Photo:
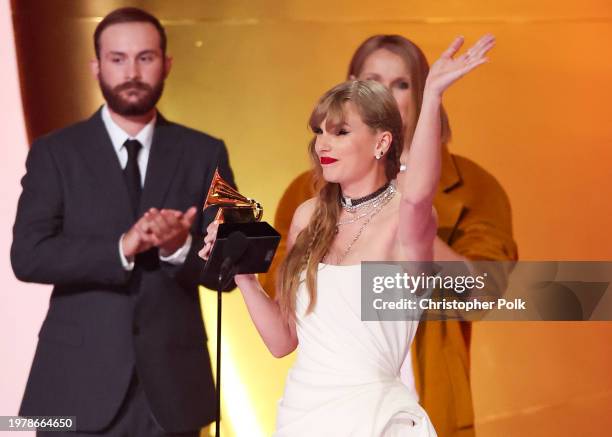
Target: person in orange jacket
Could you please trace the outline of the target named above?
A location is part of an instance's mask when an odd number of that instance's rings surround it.
[[[442,169],[440,184],[434,202],[438,215],[438,234],[434,242],[434,259],[449,261],[484,260],[510,261],[518,259],[517,247],[513,239],[510,203],[504,190],[494,176],[469,159],[449,152],[448,147],[451,137],[448,115],[442,107],[441,114]],[[466,437],[475,435],[471,389],[469,352],[471,335],[471,323],[450,320],[420,322],[412,350],[412,369],[421,404],[428,413],[440,437]],[[408,39],[398,35],[375,35],[364,41],[355,52],[350,63],[348,79],[374,80],[384,84],[391,92],[398,104],[405,130],[404,152],[400,161],[405,162],[419,114],[429,65],[421,49]],[[262,284],[270,296],[274,296],[277,270],[285,256],[286,237],[296,208],[316,193],[312,171],[307,171],[297,176],[286,189],[277,207],[274,225],[283,237],[269,272],[262,277]]]

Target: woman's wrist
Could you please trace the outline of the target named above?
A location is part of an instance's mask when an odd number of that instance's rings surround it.
[[[248,286],[248,284],[252,284],[257,282],[257,278],[255,274],[237,274],[234,278],[236,285],[240,288],[245,287],[243,286]]]
[[[441,101],[443,92],[439,90],[432,86],[426,81],[426,82],[423,93],[423,100]]]

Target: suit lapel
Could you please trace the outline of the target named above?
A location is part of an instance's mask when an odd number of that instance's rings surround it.
[[[144,187],[140,202],[139,217],[148,209],[152,207],[159,208],[164,207],[164,200],[171,182],[184,151],[184,148],[181,143],[180,133],[175,126],[166,120],[158,112],[158,116],[148,161]]]
[[[441,174],[439,188],[444,192],[448,192],[462,183],[460,172],[456,165],[453,157],[450,153],[446,145],[443,144],[441,154]]]
[[[449,245],[455,236],[455,234],[458,224],[465,210],[465,207],[461,201],[455,198],[450,193],[440,192],[434,201],[434,205],[438,214],[438,236]]]
[[[464,203],[454,195],[453,191],[462,185],[461,175],[456,165],[454,160],[447,147],[443,145],[442,154],[440,190],[434,202],[438,215],[439,226],[438,233],[441,239],[450,244],[455,235],[456,230],[461,219],[466,210]]]
[[[106,195],[111,204],[116,205],[116,209],[122,213],[130,223],[133,217],[133,211],[124,179],[123,172],[110,138],[102,120],[100,110],[98,110],[87,122],[88,139],[84,140],[88,142],[88,147],[79,147],[82,157],[90,171],[99,182],[102,188],[101,195]]]

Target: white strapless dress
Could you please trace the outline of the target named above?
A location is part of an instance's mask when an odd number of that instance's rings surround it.
[[[428,416],[419,403],[413,385],[404,383],[400,378],[400,369],[410,357],[410,347],[418,325],[418,321],[361,321],[361,282],[360,265],[341,266],[320,264],[317,285],[317,303],[313,312],[305,316],[309,298],[304,281],[299,287],[296,300],[298,346],[296,360],[288,375],[283,396],[279,402],[275,437],[328,437],[434,437],[436,433]]]

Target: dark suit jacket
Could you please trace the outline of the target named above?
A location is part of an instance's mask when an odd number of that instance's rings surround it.
[[[203,265],[197,255],[207,223],[200,210],[192,230],[193,244],[184,264],[176,266],[160,261],[156,248],[137,258],[134,272],[124,271],[119,256],[119,239],[136,221],[118,159],[98,111],[89,119],[35,140],[28,155],[14,230],[11,259],[14,272],[20,280],[54,285],[47,316],[40,331],[39,340],[20,411],[20,415],[75,415],[78,430],[98,431],[109,424],[119,409],[135,368],[157,421],[167,432],[176,432],[198,429],[215,419],[215,394],[198,293],[199,276]],[[169,122],[158,115],[138,216],[151,207],[184,210],[191,206],[202,207],[215,167],[219,167],[222,177],[234,184],[224,143],[203,133]]]

